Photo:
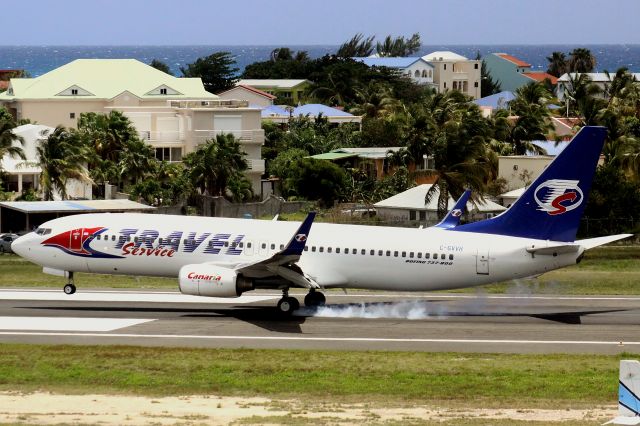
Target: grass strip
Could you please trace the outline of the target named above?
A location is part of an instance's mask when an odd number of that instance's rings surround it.
[[[26,391],[40,390],[63,393],[111,393],[156,396],[199,394],[258,396],[344,402],[401,404],[440,403],[448,406],[554,408],[591,408],[594,404],[613,405],[617,400],[618,364],[620,358],[634,358],[630,353],[617,356],[593,355],[534,355],[325,351],[231,349],[204,349],[101,346],[0,344],[0,391]]]

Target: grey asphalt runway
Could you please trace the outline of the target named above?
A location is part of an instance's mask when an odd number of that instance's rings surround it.
[[[355,293],[347,295],[335,292],[327,293],[327,306],[316,310],[304,308],[291,318],[279,317],[274,307],[280,295],[273,292],[255,292],[238,299],[215,299],[181,295],[174,292],[153,292],[80,289],[75,295],[67,296],[60,290],[0,290],[0,342],[141,345],[153,346],[316,349],[482,352],[507,353],[601,353],[640,352],[640,297],[539,295],[423,294]],[[304,293],[294,294],[302,301]]]

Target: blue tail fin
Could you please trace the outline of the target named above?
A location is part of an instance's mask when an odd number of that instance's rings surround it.
[[[454,231],[483,233],[568,242],[574,241],[586,203],[599,157],[603,147],[607,129],[603,127],[587,126],[580,130],[568,145],[530,186],[518,200],[505,212],[491,219],[459,226]]]
[[[460,220],[465,209],[466,205],[471,193],[471,190],[467,189],[460,197],[456,202],[452,209],[448,213],[441,222],[433,226],[439,228],[450,229],[454,228],[459,225]]]

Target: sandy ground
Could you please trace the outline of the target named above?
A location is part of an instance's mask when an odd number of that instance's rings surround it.
[[[429,420],[444,420],[460,418],[504,419],[536,421],[597,420],[605,421],[616,416],[616,407],[598,407],[582,410],[500,409],[475,409],[469,410],[419,406],[404,408],[379,408],[365,405],[329,404],[289,400],[274,400],[263,398],[247,398],[204,396],[191,396],[156,398],[110,395],[62,395],[46,393],[23,393],[0,392],[0,423],[49,424],[152,425],[196,425],[200,424],[215,425],[225,425],[233,422],[262,424],[270,421],[278,424],[277,417],[284,416],[316,423],[346,424],[394,421]]]

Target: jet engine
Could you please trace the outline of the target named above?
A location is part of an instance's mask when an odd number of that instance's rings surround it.
[[[179,286],[181,293],[185,294],[214,297],[238,297],[245,291],[254,290],[253,281],[239,274],[235,271],[231,269],[207,264],[190,264],[182,267],[179,273]]]

